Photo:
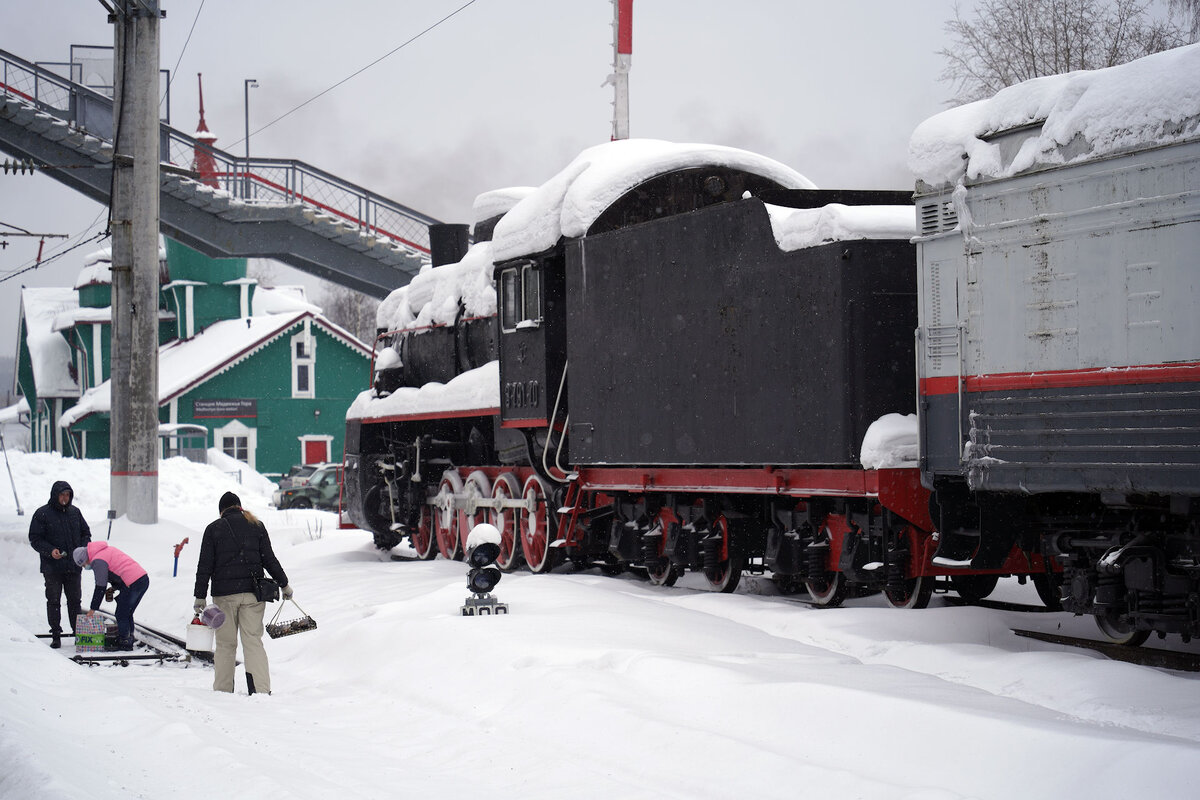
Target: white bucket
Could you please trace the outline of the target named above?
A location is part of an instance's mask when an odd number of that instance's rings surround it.
[[[186,642],[186,649],[190,651],[203,652],[214,652],[215,632],[212,628],[196,620],[187,625]]]

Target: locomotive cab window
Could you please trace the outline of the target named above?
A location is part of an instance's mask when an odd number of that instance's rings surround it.
[[[501,290],[501,321],[503,331],[510,332],[524,328],[536,327],[541,323],[540,274],[537,268],[531,264],[525,264],[518,268],[511,268],[503,271],[500,278]]]

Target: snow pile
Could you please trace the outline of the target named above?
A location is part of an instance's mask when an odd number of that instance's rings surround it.
[[[54,330],[55,319],[61,315],[74,312],[78,309],[78,296],[73,288],[55,287],[51,288],[22,288],[21,293],[21,309],[26,331],[26,342],[30,355],[34,382],[39,397],[74,397],[79,395],[79,385],[69,372],[72,359],[71,349],[66,339]]]
[[[0,796],[25,800],[264,797],[298,800],[474,797],[492,800],[669,800],[716,797],[791,798],[800,784],[812,796],[874,800],[952,800],[1178,798],[1191,796],[1200,741],[1200,675],[1141,667],[1012,635],[1012,626],[1080,635],[1095,625],[1066,613],[1026,614],[977,607],[953,608],[938,594],[923,612],[888,609],[879,595],[849,600],[842,610],[815,610],[774,592],[768,579],[747,575],[734,595],[702,592],[703,577],[688,573],[672,588],[651,586],[640,576],[603,577],[597,570],[505,574],[495,593],[512,608],[509,617],[462,618],[466,567],[461,561],[396,562],[375,550],[366,531],[338,530],[331,512],[270,509],[267,497],[207,466],[172,458],[160,464],[160,523],[151,526],[115,520],[109,541],[134,556],[151,574],[136,620],[181,636],[192,616],[192,589],[203,528],[216,518],[219,495],[230,489],[264,522],[302,608],[319,623],[315,631],[267,641],[274,695],[248,697],[241,668],[232,695],[213,693],[211,669],[195,666],[81,667],[33,635],[46,629],[43,583],[26,536],[30,517],[57,478],[69,481],[98,541],[107,539],[108,463],[9,453],[26,516],[17,517],[10,491],[0,492],[0,728]],[[1031,586],[1004,580],[994,598],[1037,603]],[[173,548],[186,537],[176,576]]]
[[[377,327],[390,331],[440,324],[453,324],[459,312],[460,303],[467,317],[489,316],[496,313],[496,295],[492,275],[492,242],[473,244],[461,261],[436,267],[426,267],[407,285],[392,292],[381,303],[377,312]]]
[[[306,311],[319,315],[322,314],[322,308],[308,301],[306,288],[302,285],[284,285],[286,286],[264,287],[260,286],[254,291],[252,301],[252,315],[259,316]]]
[[[808,179],[786,166],[769,158],[734,148],[713,145],[681,144],[645,139],[631,139],[605,143],[585,150],[560,172],[515,206],[497,224],[493,238],[497,262],[544,251],[554,246],[561,237],[581,237],[609,206],[632,188],[654,176],[679,169],[709,165],[740,169],[771,179],[785,188],[802,189],[817,188]]]
[[[1093,159],[1125,149],[1182,141],[1200,135],[1200,43],[1148,56],[1131,63],[1100,70],[1075,72],[1035,79],[1000,90],[994,97],[949,110],[923,121],[911,137],[908,163],[915,177],[933,186],[956,182],[963,176],[969,179],[1008,177],[1041,164],[1060,164]],[[1023,126],[1040,124],[1040,131],[1032,133],[1009,160],[1002,152],[999,142],[984,141],[990,136]]]
[[[878,469],[912,467],[919,461],[919,434],[918,419],[915,414],[904,415],[896,413],[890,413],[874,421],[869,427],[864,437],[860,452],[860,462],[865,469]]]
[[[783,251],[793,251],[837,241],[864,239],[911,239],[916,233],[916,219],[914,206],[848,206],[840,204],[830,204],[820,208],[795,209],[767,204],[767,208],[776,242]]]
[[[347,412],[347,419],[362,419],[375,420],[386,418],[419,415],[460,415],[464,412],[477,412],[481,414],[495,414],[499,408],[499,362],[494,360],[482,366],[458,375],[446,384],[431,382],[419,387],[399,387],[386,397],[376,397],[374,389],[364,390],[353,402]]]

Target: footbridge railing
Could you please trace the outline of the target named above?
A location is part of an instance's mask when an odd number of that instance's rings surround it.
[[[387,240],[420,256],[429,253],[428,226],[439,221],[305,163],[293,159],[241,158],[206,144],[168,124],[160,124],[161,160],[186,172],[193,179],[246,204],[264,206],[299,205],[330,215],[366,234]],[[0,49],[0,97],[14,97],[68,123],[70,127],[111,143],[113,139],[113,102],[110,97],[56,73],[50,66],[29,62]]]

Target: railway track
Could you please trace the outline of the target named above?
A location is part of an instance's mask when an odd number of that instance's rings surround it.
[[[186,665],[193,662],[212,663],[213,654],[201,651],[192,651],[187,649],[185,640],[165,632],[139,623],[134,624],[134,631],[137,642],[144,650],[115,652],[109,651],[85,652],[77,653],[69,658],[77,663],[89,666],[128,666],[133,663],[152,663],[156,664],[179,663]],[[96,612],[112,622],[115,618],[110,612]],[[50,634],[38,634],[39,638],[47,638]]]
[[[1151,667],[1193,672],[1200,672],[1200,654],[1171,651],[1157,648],[1135,647],[1089,639],[1020,629],[1011,629],[1015,635],[1055,644],[1093,650],[1101,653],[1111,659]]]

